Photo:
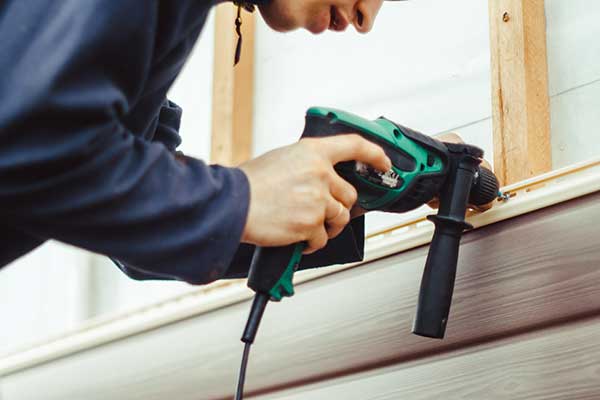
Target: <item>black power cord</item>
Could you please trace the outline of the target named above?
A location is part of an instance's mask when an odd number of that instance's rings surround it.
[[[253,301],[248,319],[241,339],[245,344],[240,369],[235,400],[242,400],[247,366],[249,356],[250,348],[256,336],[260,322],[267,304],[270,298],[269,294],[260,293],[256,293]]]
[[[251,343],[245,343],[240,369],[239,373],[237,389],[236,393],[235,400],[243,400],[243,391],[247,366]]]

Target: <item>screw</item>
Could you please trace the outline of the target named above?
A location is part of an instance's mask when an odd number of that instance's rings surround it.
[[[506,192],[503,192],[499,191],[497,195],[499,201],[506,201],[510,199],[510,194]]]
[[[504,22],[508,22],[510,20],[510,16],[508,12],[504,12],[503,16],[502,18]]]

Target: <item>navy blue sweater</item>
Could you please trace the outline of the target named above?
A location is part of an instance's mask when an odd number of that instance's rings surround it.
[[[249,183],[241,169],[213,165],[173,152],[180,142],[178,132],[181,109],[166,99],[166,93],[180,71],[205,22],[207,14],[215,2],[198,0],[2,0],[0,6],[0,268],[51,238],[121,260],[123,272],[136,279],[176,279],[198,284],[246,275],[253,246],[240,243],[249,205]],[[361,260],[364,240],[363,219],[358,218],[324,249],[303,259],[303,268]]]

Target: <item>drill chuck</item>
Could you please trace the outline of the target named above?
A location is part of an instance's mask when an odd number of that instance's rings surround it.
[[[492,202],[498,197],[499,187],[499,183],[494,173],[488,169],[482,166],[480,166],[474,177],[474,182],[470,192],[469,203],[476,206],[483,206]]]

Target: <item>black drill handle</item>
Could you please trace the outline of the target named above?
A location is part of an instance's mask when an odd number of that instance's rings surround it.
[[[470,226],[464,222],[441,216],[431,216],[427,217],[436,225],[434,235],[430,247],[421,283],[416,314],[413,327],[413,333],[422,336],[440,339],[444,337],[447,322],[451,304],[456,274],[459,248],[462,231]]]
[[[428,217],[435,225],[434,235],[430,247],[422,279],[417,309],[413,326],[413,333],[426,337],[442,339],[444,336],[451,304],[457,268],[458,255],[461,236],[464,230],[473,227],[464,221],[468,200],[472,186],[480,161],[483,152],[475,147],[464,144],[447,144],[450,154],[450,174],[441,191],[438,215]]]
[[[257,293],[263,293],[267,294],[274,286],[281,277],[293,256],[295,244],[279,247],[256,247],[254,252],[249,271],[248,280],[248,286]]]

